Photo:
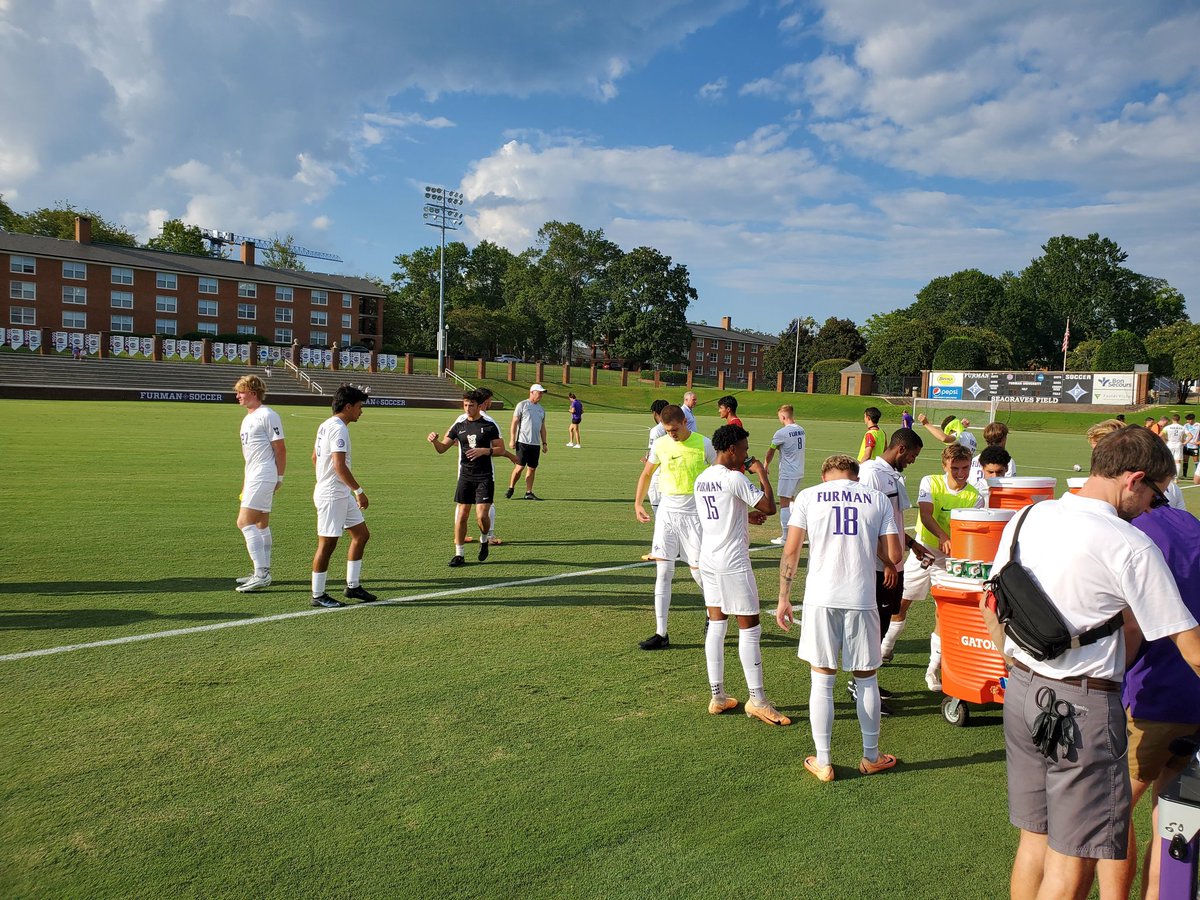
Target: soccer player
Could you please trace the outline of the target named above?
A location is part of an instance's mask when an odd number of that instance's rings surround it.
[[[971,464],[970,481],[986,498],[988,490],[986,477],[1012,477],[1016,475],[1016,465],[1009,454],[1007,470],[997,476],[985,476],[982,470],[981,456],[974,457]],[[996,422],[991,422],[984,428],[983,435],[985,443],[985,448],[993,447],[1006,448],[1009,431],[1007,424]]]
[[[476,393],[480,401],[480,410],[482,417],[495,424],[499,431],[499,424],[488,414],[494,397],[493,391],[485,387],[476,388]],[[485,536],[491,546],[497,546],[503,543],[501,539],[496,536],[496,521],[498,517],[498,508],[494,502],[490,508],[489,531]],[[497,454],[516,464],[517,460],[516,455],[506,448]],[[452,522],[457,522],[458,504],[455,503],[452,510]],[[475,539],[469,534],[464,537],[465,543],[470,543]],[[456,424],[466,419],[466,414],[462,413],[456,420]]]
[[[738,403],[737,399],[732,396],[723,396],[717,401],[718,407],[718,415],[729,425],[735,425],[739,427],[744,427],[742,421],[738,418],[736,414]]]
[[[977,457],[972,460],[972,464],[970,480],[983,499],[982,506],[987,507],[990,491],[989,479],[1007,477],[1013,466],[1011,456],[1006,449],[1000,446],[989,446]]]
[[[278,414],[263,404],[266,392],[265,383],[256,375],[241,377],[234,385],[237,401],[246,411],[239,431],[245,465],[240,507],[236,523],[243,536],[254,570],[249,576],[237,578],[236,590],[240,592],[254,592],[271,585],[271,557],[273,542],[269,521],[275,492],[282,486],[286,467],[286,450],[281,420]]]
[[[881,417],[881,411],[876,407],[872,406],[865,409],[863,419],[867,429],[860,447],[858,458],[860,464],[877,456],[887,444],[887,437],[878,424]]]
[[[804,759],[805,768],[823,783],[836,777],[831,760],[831,742],[834,714],[833,695],[839,656],[843,669],[853,672],[856,685],[856,705],[864,749],[858,768],[864,774],[874,774],[895,767],[897,758],[879,751],[880,697],[876,672],[881,663],[879,616],[875,591],[875,558],[896,566],[904,556],[891,504],[882,493],[857,483],[859,468],[857,461],[845,454],[828,457],[822,467],[822,483],[801,491],[797,497],[788,536],[780,561],[780,583],[776,622],[786,632],[794,621],[790,594],[806,535],[810,545],[804,602],[805,606],[798,655],[811,666],[810,722],[816,753]]]
[[[934,556],[932,561],[914,552],[905,560],[904,577],[904,590],[900,611],[892,620],[884,640],[883,655],[892,655],[896,641],[906,625],[907,612],[913,601],[927,597],[933,572],[944,573],[946,559],[950,551],[950,515],[953,508],[982,508],[983,498],[968,481],[972,451],[960,444],[954,443],[944,449],[942,456],[943,474],[925,476],[920,483],[918,498],[919,516],[916,527],[916,540]],[[941,691],[940,677],[941,651],[940,636],[935,628],[930,638],[930,657],[925,678],[930,691]]]
[[[524,470],[526,488],[524,500],[541,500],[532,490],[541,453],[548,453],[548,442],[545,421],[545,408],[540,404],[545,389],[539,382],[530,386],[529,399],[520,401],[515,407],[510,429],[510,445],[514,447],[518,461],[513,467],[505,497],[511,498],[520,475]]]
[[[776,413],[781,426],[772,437],[771,445],[766,454],[764,467],[767,471],[777,450],[780,455],[778,485],[781,525],[781,535],[771,540],[772,544],[783,545],[786,541],[791,512],[791,505],[804,474],[805,454],[805,430],[794,421],[794,406],[785,403]]]
[[[348,425],[359,420],[367,394],[353,385],[343,384],[336,390],[332,404],[333,415],[320,426],[317,432],[312,458],[316,474],[316,484],[313,497],[317,512],[318,546],[313,560],[312,583],[312,603],[314,607],[334,608],[346,605],[325,593],[329,562],[343,531],[349,531],[351,538],[347,560],[345,597],[369,603],[378,598],[361,586],[361,568],[366,545],[370,536],[362,511],[369,507],[368,497],[351,471],[352,455]]]
[[[1181,477],[1183,473],[1184,459],[1184,446],[1188,438],[1188,434],[1185,427],[1181,422],[1179,413],[1174,413],[1171,421],[1162,428],[1161,437],[1166,442],[1168,449],[1176,463],[1177,477]]]
[[[761,462],[748,458],[748,432],[738,424],[719,427],[711,438],[717,461],[695,478],[694,496],[702,532],[700,560],[701,579],[707,613],[705,650],[711,697],[708,708],[710,714],[719,714],[736,707],[738,701],[724,692],[724,644],[730,615],[736,616],[739,630],[739,654],[750,697],[744,708],[747,716],[775,725],[789,725],[791,719],[779,713],[765,694],[762,669],[760,607],[758,590],[749,555],[749,523],[762,524],[776,509],[769,479]],[[747,465],[758,477],[763,489],[756,488],[741,470]]]
[[[503,455],[504,447],[498,427],[495,422],[481,413],[479,392],[472,390],[464,393],[462,401],[464,416],[454,423],[443,439],[434,431],[426,437],[440,455],[457,443],[460,449],[457,485],[454,498],[457,505],[454,535],[455,552],[448,565],[455,568],[465,565],[466,523],[473,505],[481,537],[479,542],[478,559],[481,563],[489,557],[490,542],[487,538],[491,530],[490,515],[495,489],[492,456]]]
[[[635,517],[641,524],[651,521],[642,504],[651,479],[660,466],[659,487],[661,498],[655,521],[651,556],[656,562],[654,601],[656,633],[638,644],[644,650],[659,650],[670,646],[667,625],[672,592],[672,582],[676,559],[684,559],[689,566],[693,579],[702,587],[698,569],[700,553],[701,532],[694,496],[695,478],[717,459],[711,440],[688,429],[682,408],[668,404],[660,416],[665,435],[654,442],[638,481],[635,493]]]
[[[570,448],[581,449],[579,427],[583,413],[583,404],[578,399],[574,393],[569,393],[569,413],[570,417],[569,430],[569,439],[566,446]]]
[[[1189,412],[1185,417],[1184,429],[1187,435],[1184,446],[1184,453],[1181,478],[1187,479],[1189,458],[1197,458],[1196,471],[1200,474],[1200,425],[1197,424],[1195,414]]]
[[[665,435],[665,430],[661,424],[661,413],[670,403],[664,399],[657,399],[651,403],[651,411],[655,424],[650,430],[649,434],[647,451],[640,460],[644,467],[655,442],[659,438]],[[661,496],[658,487],[659,471],[655,470],[648,488],[647,498],[650,503],[652,514],[656,516]],[[653,557],[650,552],[641,557],[641,561],[651,561]]]
[[[917,417],[917,421],[942,442],[949,444],[958,443],[968,448],[973,455],[977,448],[977,441],[973,433],[969,431],[970,420],[966,418],[960,419],[953,415],[947,416],[942,422],[940,427],[932,424],[922,412]]]

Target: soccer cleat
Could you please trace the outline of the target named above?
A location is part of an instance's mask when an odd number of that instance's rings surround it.
[[[310,600],[313,607],[330,608],[340,608],[346,605],[340,601],[333,598],[326,593],[318,597],[314,597]]]
[[[478,555],[478,560],[481,562],[485,561],[489,555],[490,547],[489,542],[485,540],[481,540],[479,544]]]
[[[239,592],[254,592],[262,589],[270,585],[272,581],[270,574],[262,576],[253,576],[238,585],[235,590]]]
[[[531,500],[540,501],[543,500],[531,491],[527,491],[524,496],[524,500]]]
[[[925,679],[928,689],[933,692],[942,692],[942,683],[936,671],[928,670],[925,674]]]
[[[827,783],[832,781],[835,777],[834,769],[832,765],[820,765],[817,760],[816,756],[805,757],[804,764],[805,769],[813,775],[819,780]]]
[[[451,559],[448,564],[449,567],[454,568],[465,566],[465,560],[463,556],[459,555],[455,555]]]
[[[893,698],[893,694],[890,690],[880,687],[879,690],[881,700],[889,700]]]
[[[790,725],[792,720],[777,711],[773,704],[768,700],[760,704],[751,699],[747,701],[744,708],[747,717],[756,718],[769,724],[783,726]]]
[[[647,639],[639,642],[639,647],[643,650],[658,650],[663,649],[669,646],[669,636],[655,634]]]
[[[894,714],[890,706],[885,702],[881,700],[880,705],[880,717],[892,717]]]
[[[857,686],[856,681],[852,678],[847,685],[848,692],[853,698],[857,699]],[[880,687],[879,692],[881,700],[888,700],[893,698],[893,693],[889,690]]]
[[[237,584],[244,584],[252,580],[256,577],[253,573],[249,575],[236,578],[235,580]]]
[[[360,585],[350,588],[346,588],[344,592],[345,597],[367,603],[374,602],[379,598],[376,595],[369,592]]]
[[[512,499],[514,492],[514,487],[510,487],[505,491],[505,497],[508,499]]]
[[[723,694],[711,698],[708,708],[708,712],[713,715],[717,715],[733,709],[738,705],[737,699]]]
[[[786,539],[782,536],[778,536],[770,540],[770,543],[777,546],[781,546],[786,543]]]
[[[895,767],[898,761],[896,757],[892,755],[883,753],[879,753],[876,761],[872,762],[864,757],[860,760],[859,770],[862,774],[867,775],[876,774]]]

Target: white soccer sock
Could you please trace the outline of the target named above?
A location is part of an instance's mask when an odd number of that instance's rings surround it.
[[[882,641],[881,648],[884,655],[892,654],[899,637],[906,626],[906,619],[897,619],[893,618],[890,623],[887,631]]]
[[[881,700],[877,675],[872,675],[866,678],[855,677],[857,714],[863,738],[863,756],[871,762],[877,761],[881,718],[880,705]]]
[[[265,561],[265,568],[269,574],[273,547],[273,537],[269,526],[260,530],[263,549],[263,557]]]
[[[728,619],[722,620],[709,619],[705,639],[705,650],[708,676],[713,697],[724,695],[724,642],[728,628]]]
[[[347,588],[359,587],[360,583],[362,564],[363,560],[347,560],[346,583]]]
[[[667,622],[672,592],[672,581],[674,570],[674,563],[659,559],[656,563],[656,576],[654,592],[654,604],[656,623],[656,633],[663,637],[667,636]]]
[[[490,540],[494,537],[496,526],[497,512],[497,508],[494,504],[490,509],[490,521],[488,533],[486,537]]]
[[[831,765],[831,741],[834,716],[834,689],[836,681],[836,674],[824,674],[813,671],[811,675],[811,682],[809,703],[810,711],[810,725],[816,751],[818,765]]]
[[[930,639],[930,659],[927,671],[935,674],[940,668],[942,655],[940,634],[932,633]]]
[[[786,540],[791,516],[791,506],[780,506],[780,520],[782,533],[782,537]]]
[[[246,547],[254,568],[254,575],[264,575],[267,568],[262,559],[262,540],[261,531],[257,525],[251,524],[241,528],[245,541]]]
[[[455,556],[465,556],[465,545],[461,544],[455,544]]]
[[[765,702],[761,655],[761,625],[739,630],[739,654],[750,696],[757,703]]]
[[[314,598],[319,597],[325,593],[327,577],[327,572],[312,572],[312,594]]]

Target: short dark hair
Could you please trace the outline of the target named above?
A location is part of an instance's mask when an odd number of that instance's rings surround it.
[[[1004,448],[997,445],[992,445],[985,448],[981,453],[979,457],[979,463],[981,467],[988,465],[1003,465],[1006,469],[1011,462],[1012,458],[1008,451]]]
[[[725,407],[736,413],[738,402],[735,397],[726,395],[718,399],[717,403],[718,407],[724,406]]]
[[[723,452],[732,448],[742,440],[749,438],[749,432],[741,426],[731,424],[719,427],[712,436],[712,442],[714,449],[718,452]]]
[[[335,392],[332,403],[332,409],[335,414],[341,412],[347,407],[365,402],[368,398],[368,394],[356,386],[349,384],[342,384]]]
[[[480,387],[476,389],[476,393],[479,399],[481,405],[494,395],[491,389],[484,387]]]
[[[879,408],[872,406],[865,408],[864,413],[866,416],[874,425],[878,425],[882,414]]]
[[[888,450],[898,447],[902,447],[906,450],[919,450],[923,448],[923,442],[920,436],[912,429],[903,427],[894,431],[887,447]]]
[[[1092,451],[1090,474],[1103,478],[1115,478],[1127,472],[1143,471],[1149,481],[1160,482],[1176,474],[1175,463],[1166,443],[1159,436],[1140,426],[1131,425],[1114,431],[1101,439]]]
[[[477,389],[471,389],[463,392],[462,399],[471,401],[478,404],[482,402],[480,394]]]
[[[953,421],[958,417],[954,414],[950,414],[943,419],[940,426],[943,430]]]
[[[662,399],[655,399],[650,406],[651,413],[660,417],[663,410],[669,405],[669,401]]]
[[[661,411],[660,419],[663,423],[686,422],[686,418],[681,407],[677,405],[669,404]]]

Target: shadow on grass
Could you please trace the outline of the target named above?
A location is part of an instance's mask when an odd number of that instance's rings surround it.
[[[107,595],[206,592],[229,590],[234,586],[232,578],[188,578],[177,577],[143,580],[81,581],[0,582],[0,594],[14,594],[68,596],[94,593]]]
[[[222,612],[217,611],[186,613],[162,614],[147,610],[95,609],[68,609],[64,610],[40,610],[0,611],[0,631],[65,629],[76,628],[108,628],[150,621],[187,624],[193,622],[206,623],[216,621],[243,619],[250,616],[245,610]]]

